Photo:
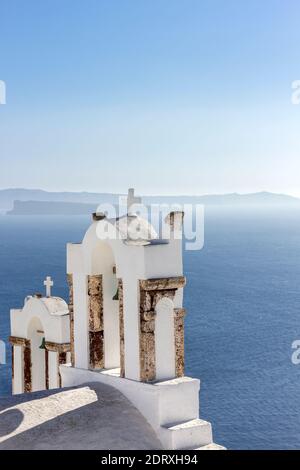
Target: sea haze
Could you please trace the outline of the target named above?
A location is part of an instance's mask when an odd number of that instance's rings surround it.
[[[205,245],[201,251],[184,252],[184,264],[187,281],[184,302],[187,311],[186,322],[186,374],[201,378],[200,408],[202,418],[212,421],[215,441],[232,449],[300,449],[300,413],[298,403],[300,384],[300,367],[291,363],[291,344],[296,339],[300,339],[300,209],[291,207],[249,208],[207,207],[205,219]],[[9,309],[22,307],[26,295],[43,291],[43,281],[46,275],[51,275],[55,283],[53,293],[68,299],[65,270],[66,252],[66,242],[80,242],[91,218],[84,216],[0,216],[0,338],[7,339],[9,332]],[[10,349],[8,345],[8,364],[0,367],[0,394],[11,393]]]

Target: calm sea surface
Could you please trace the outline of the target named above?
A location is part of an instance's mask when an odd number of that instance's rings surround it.
[[[199,252],[188,251],[184,256],[185,271],[188,282],[185,292],[186,322],[186,374],[201,378],[200,409],[202,418],[212,421],[215,441],[232,449],[277,449],[300,448],[300,367],[291,363],[291,344],[296,339],[300,339],[300,210],[282,208],[266,210],[211,209],[206,210],[205,231],[205,247]],[[81,240],[89,222],[89,217],[38,217],[0,216],[0,338],[7,339],[9,332],[9,309],[22,307],[25,295],[43,290],[43,281],[46,275],[51,275],[55,282],[53,294],[67,298],[67,291],[65,271],[65,246],[68,241],[77,242]],[[0,394],[11,393],[10,362],[10,348],[8,348],[8,366],[0,365]]]

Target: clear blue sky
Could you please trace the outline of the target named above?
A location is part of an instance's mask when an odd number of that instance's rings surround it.
[[[258,191],[266,190],[300,195],[300,106],[291,105],[291,83],[300,78],[300,4],[299,0],[77,0],[0,0],[0,79],[7,83],[7,104],[0,107],[0,187],[24,187],[54,190],[124,191],[134,185],[139,193],[184,193],[191,194]]]

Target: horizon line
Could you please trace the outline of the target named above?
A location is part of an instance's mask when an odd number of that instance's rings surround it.
[[[234,195],[243,196],[261,194],[270,194],[278,196],[283,196],[290,197],[296,199],[300,199],[300,191],[298,196],[294,194],[282,192],[278,192],[263,190],[258,191],[248,192],[236,192],[238,191],[219,193],[206,193],[198,194],[176,193],[178,194],[171,193],[165,194],[153,193],[149,194],[141,193],[137,190],[137,195],[144,197],[204,197]],[[112,195],[119,196],[126,196],[128,192],[115,192],[105,191],[83,190],[49,190],[40,188],[10,187],[6,187],[4,188],[0,188],[0,192],[3,191],[15,191],[19,190],[26,191],[39,191],[47,193],[57,193],[94,194]]]

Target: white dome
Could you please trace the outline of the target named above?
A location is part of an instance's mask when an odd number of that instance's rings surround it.
[[[59,316],[66,315],[69,313],[69,309],[67,304],[62,298],[58,297],[44,297],[39,299],[45,306],[47,309],[50,315]]]
[[[122,237],[126,242],[130,242],[138,244],[143,244],[151,241],[152,240],[158,239],[157,233],[152,225],[145,219],[139,216],[135,215],[127,215],[115,220],[115,225]]]

